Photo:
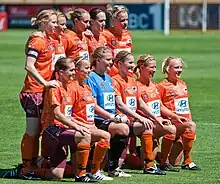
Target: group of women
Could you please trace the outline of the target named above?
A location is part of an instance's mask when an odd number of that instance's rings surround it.
[[[191,151],[196,135],[196,129],[195,124],[192,120],[188,100],[189,96],[185,82],[180,79],[183,68],[183,60],[178,57],[167,57],[163,63],[163,72],[168,76],[157,85],[152,79],[156,71],[156,60],[152,55],[146,54],[139,57],[136,66],[132,52],[132,37],[128,29],[128,12],[126,7],[114,5],[111,10],[111,27],[106,30],[106,11],[95,7],[89,11],[78,8],[65,14],[49,9],[40,11],[36,18],[31,19],[33,24],[38,26],[38,31],[34,31],[29,37],[25,50],[26,56],[25,69],[27,73],[22,91],[20,93],[21,104],[26,114],[26,130],[21,143],[22,167],[19,173],[19,177],[25,179],[41,178],[46,179],[60,179],[64,177],[68,167],[66,162],[68,151],[71,155],[71,164],[75,177],[75,182],[96,182],[100,180],[113,180],[113,177],[131,177],[129,173],[122,172],[120,161],[124,161],[128,152],[136,154],[135,147],[136,137],[140,138],[141,148],[143,155],[143,174],[150,174],[165,175],[165,171],[176,171],[171,164],[170,152],[183,152],[182,169],[195,170],[200,170],[191,160]],[[155,160],[162,136],[160,166],[155,165]],[[39,165],[39,139],[42,134],[41,153],[46,164]],[[107,157],[108,177],[101,171],[106,155]],[[73,21],[73,29],[67,29],[66,23],[66,17]],[[179,146],[172,150],[177,142]]]

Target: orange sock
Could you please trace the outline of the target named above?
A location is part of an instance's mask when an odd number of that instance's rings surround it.
[[[99,141],[95,147],[92,163],[91,172],[91,174],[94,174],[100,170],[100,165],[104,158],[106,153],[110,146],[110,143],[105,141]]]
[[[31,169],[32,164],[33,152],[35,145],[35,138],[34,136],[30,136],[26,133],[25,133],[22,140],[21,144],[21,148],[22,162],[24,166],[24,168],[22,170],[22,174],[27,174]]]
[[[172,148],[174,140],[175,140],[175,136],[173,135],[168,134],[164,135],[164,136],[162,140],[161,151],[162,154],[161,163],[159,164],[164,165],[168,160],[168,158]]]
[[[183,164],[190,164],[192,162],[191,159],[191,151],[194,141],[196,134],[195,132],[185,132],[183,135],[183,144],[184,156],[184,160]]]
[[[37,159],[39,155],[39,137],[37,136],[35,136],[35,141],[33,149],[32,158],[32,165],[35,167],[37,167],[37,165],[36,162],[37,164]]]
[[[145,167],[148,168],[154,165],[153,156],[153,145],[152,134],[150,133],[144,132],[141,136],[141,144],[144,156],[145,163]]]
[[[80,143],[77,145],[76,158],[77,162],[76,175],[77,176],[82,176],[86,174],[86,169],[89,155],[90,149],[90,144],[86,144]]]

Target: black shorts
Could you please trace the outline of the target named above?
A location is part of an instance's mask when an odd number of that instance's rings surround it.
[[[97,128],[108,132],[109,125],[111,124],[111,121],[106,121],[108,120],[102,121],[104,120],[95,119],[95,125]]]
[[[47,150],[48,150],[48,155],[50,158],[50,163],[51,167],[54,167],[65,168],[66,160],[66,159],[68,155],[68,147],[66,146],[75,147],[76,147],[75,139],[75,135],[76,131],[63,128],[59,127],[60,126],[51,125],[45,129],[42,135],[42,139],[44,140],[45,145],[44,149]],[[73,151],[76,148],[72,148]]]

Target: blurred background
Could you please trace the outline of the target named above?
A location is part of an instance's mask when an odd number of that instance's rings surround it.
[[[144,30],[148,29],[153,30],[158,30],[165,31],[165,34],[169,34],[169,27],[171,30],[176,29],[192,29],[201,30],[204,32],[208,30],[219,30],[220,26],[220,0],[109,0],[111,1],[105,0],[34,0],[0,0],[0,30],[5,30],[8,28],[30,28],[30,18],[36,15],[39,10],[46,8],[53,8],[58,9],[65,12],[71,8],[75,9],[79,7],[85,8],[87,10],[91,9],[91,7],[96,6],[105,8],[106,4],[121,4],[126,5],[129,10],[129,29],[134,30]]]

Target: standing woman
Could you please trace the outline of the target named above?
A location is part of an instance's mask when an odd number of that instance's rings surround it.
[[[100,165],[104,158],[106,153],[110,146],[110,134],[106,131],[101,130],[96,128],[94,120],[95,113],[104,118],[109,118],[109,113],[104,110],[96,105],[96,99],[92,95],[91,90],[87,84],[85,84],[85,79],[87,79],[89,75],[90,71],[90,61],[86,60],[81,57],[75,62],[76,70],[76,75],[75,80],[72,84],[71,88],[73,89],[73,102],[72,114],[73,118],[83,123],[79,124],[85,126],[90,130],[91,134],[91,144],[97,143],[95,146],[91,169],[91,174],[98,180],[113,180],[112,178],[104,175],[100,170]]]
[[[90,21],[90,31],[92,32],[93,36],[87,36],[88,40],[87,41],[89,52],[90,55],[93,55],[92,54],[96,48],[106,46],[107,44],[107,42],[106,38],[102,35],[106,24],[106,15],[105,13],[102,9],[98,8],[93,8],[89,11],[91,20]]]
[[[182,169],[193,170],[199,170],[201,169],[195,165],[192,161],[191,156],[191,151],[196,135],[196,126],[192,119],[189,104],[189,99],[188,101],[189,95],[187,85],[184,81],[180,79],[183,69],[183,65],[184,63],[182,59],[178,57],[169,57],[164,60],[162,67],[163,74],[167,74],[167,78],[160,82],[158,86],[161,94],[162,103],[166,106],[169,110],[178,115],[189,119],[189,121],[177,122],[173,122],[177,129],[177,137],[182,137],[184,158],[182,165]],[[168,139],[167,140],[165,136],[162,145],[168,149],[171,150],[173,142]]]
[[[64,170],[66,165],[67,150],[67,146],[73,146],[73,145],[77,147],[76,156],[77,163],[76,182],[94,182],[98,180],[96,180],[88,174],[86,174],[86,167],[89,155],[91,138],[90,131],[85,127],[81,126],[77,124],[76,120],[71,118],[72,107],[73,103],[72,96],[72,90],[69,85],[72,81],[75,75],[75,68],[74,61],[71,59],[62,58],[56,62],[55,67],[53,78],[59,83],[59,87],[55,88],[47,88],[45,95],[44,106],[42,114],[42,126],[43,132],[42,137],[48,150],[49,150],[51,175],[50,178],[55,179],[62,179],[64,174]]]
[[[127,30],[128,26],[128,11],[126,7],[121,5],[115,5],[112,7],[112,11],[111,13],[112,17],[111,22],[112,20],[112,27],[111,27],[103,32],[103,35],[106,37],[107,41],[107,46],[111,49],[113,53],[113,57],[115,57],[120,51],[124,50],[131,53],[133,48],[132,41],[132,37],[131,33]],[[111,76],[113,76],[117,74],[118,72],[117,66],[115,65],[113,65],[111,69],[108,73]]]
[[[26,58],[25,69],[27,72],[24,83],[24,87],[20,93],[20,98],[21,104],[23,108],[26,113],[26,130],[21,143],[21,151],[23,167],[21,171],[20,176],[28,176],[31,170],[35,169],[35,162],[38,155],[39,149],[40,122],[42,108],[43,106],[43,93],[46,87],[58,87],[57,81],[51,80],[52,70],[52,58],[55,53],[55,44],[51,38],[54,33],[57,26],[57,15],[56,11],[48,9],[50,10],[43,10],[38,14],[36,18],[32,18],[32,25],[37,25],[39,30],[41,34],[36,36],[30,37],[26,45]]]
[[[118,168],[118,162],[121,155],[123,151],[127,144],[127,138],[129,134],[129,128],[127,124],[128,119],[125,115],[121,116],[116,114],[115,98],[114,89],[112,85],[112,80],[110,76],[105,73],[111,69],[112,63],[113,58],[111,50],[107,47],[99,47],[95,49],[95,50],[92,56],[92,65],[95,69],[89,75],[89,77],[86,82],[90,87],[92,91],[93,96],[97,99],[97,105],[109,113],[109,119],[114,120],[119,122],[117,124],[113,121],[107,121],[107,119],[99,116],[100,115],[95,115],[95,123],[97,128],[107,131],[111,134],[111,140],[110,144],[108,169],[109,175],[113,175],[113,172],[115,177],[127,177],[131,176]]]
[[[57,11],[57,18],[58,24],[54,38],[58,43],[56,48],[56,52],[54,57],[53,58],[53,70],[55,65],[55,64],[57,60],[61,58],[65,58],[66,56],[65,52],[68,48],[69,44],[69,41],[65,34],[66,30],[67,30],[66,23],[67,23],[65,15],[61,12]]]
[[[89,58],[89,54],[88,50],[87,39],[84,33],[89,27],[90,16],[88,12],[86,10],[79,8],[73,11],[69,11],[67,14],[67,18],[71,20],[73,23],[73,27],[71,31],[67,30],[65,34],[69,40],[69,45],[67,51],[66,49],[66,54],[67,58],[74,58],[80,56],[88,60]]]

